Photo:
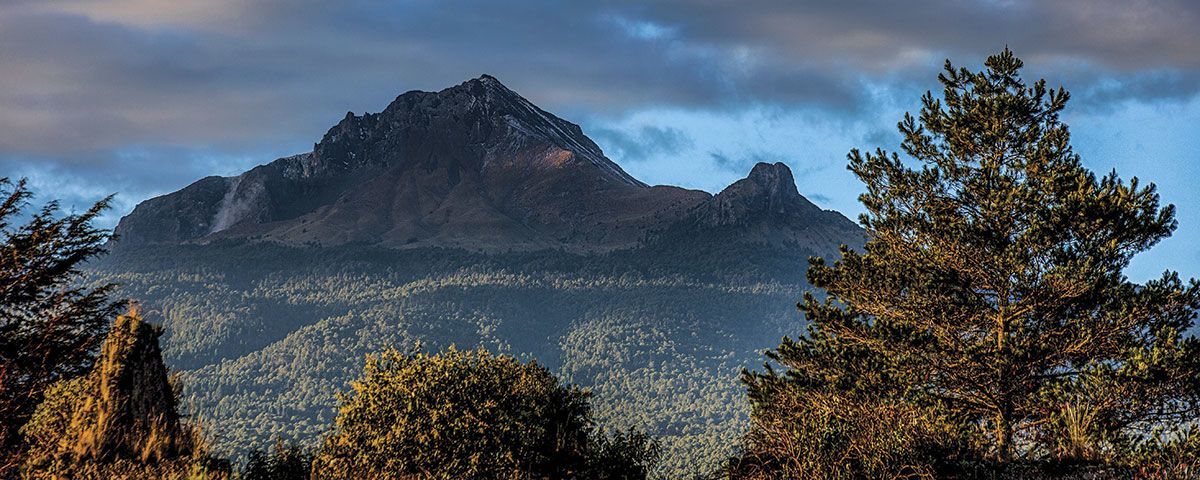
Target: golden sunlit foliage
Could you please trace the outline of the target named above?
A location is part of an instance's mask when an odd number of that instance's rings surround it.
[[[21,470],[23,478],[227,478],[228,466],[211,458],[199,430],[181,419],[178,411],[175,388],[171,383],[158,346],[159,328],[144,322],[135,309],[118,317],[105,340],[95,367],[87,375],[55,384],[47,392],[44,400],[22,432],[29,445]]]
[[[509,356],[495,356],[483,350],[464,351],[452,348],[438,354],[404,354],[392,349],[368,357],[363,376],[352,384],[352,391],[343,396],[333,433],[326,439],[313,464],[319,478],[375,478],[388,475],[410,478],[644,478],[655,460],[655,446],[637,434],[609,438],[597,430],[591,415],[587,392],[561,384],[547,369],[535,363],[522,363]]]

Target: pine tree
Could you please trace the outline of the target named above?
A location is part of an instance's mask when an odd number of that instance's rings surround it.
[[[240,479],[245,480],[310,480],[314,455],[312,450],[297,444],[286,444],[281,440],[277,440],[273,449],[269,452],[255,448],[248,455],[248,459],[241,472]]]
[[[1114,461],[1153,427],[1186,425],[1200,414],[1200,343],[1188,333],[1200,302],[1200,284],[1171,272],[1140,286],[1123,275],[1132,257],[1170,235],[1176,226],[1173,206],[1161,206],[1154,186],[1119,180],[1115,172],[1099,177],[1083,167],[1060,116],[1070,96],[1064,89],[1048,89],[1043,79],[1029,85],[1018,75],[1023,63],[1007,49],[987,59],[982,72],[954,68],[948,60],[939,79],[945,89],[940,99],[926,92],[918,118],[907,114],[899,124],[905,158],[883,150],[849,152],[849,169],[867,186],[860,198],[867,212],[859,219],[869,236],[863,252],[842,249],[842,258],[832,265],[812,258],[807,277],[825,296],[806,295],[800,306],[810,324],[805,337],[785,341],[769,357],[789,370],[745,375],[755,413],[771,411],[783,395],[793,400],[835,393],[877,404],[903,402],[918,410],[929,409],[966,430],[980,454],[1003,466],[1017,459],[1048,461]]]
[[[109,206],[106,198],[81,214],[59,216],[58,203],[52,202],[30,216],[24,224],[16,225],[32,195],[24,180],[15,183],[0,177],[0,475],[12,465],[3,460],[18,458],[20,442],[17,432],[37,406],[45,389],[54,382],[83,374],[90,367],[107,325],[122,303],[110,299],[112,285],[81,286],[79,265],[102,252],[110,233],[94,226],[94,221]]]

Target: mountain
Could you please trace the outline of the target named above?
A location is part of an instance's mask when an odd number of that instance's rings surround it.
[[[294,245],[376,244],[391,247],[449,246],[492,251],[556,248],[593,252],[637,246],[648,234],[689,216],[706,226],[730,226],[739,221],[754,222],[757,235],[781,225],[799,240],[825,226],[836,230],[835,243],[856,226],[837,213],[822,211],[799,194],[785,164],[758,164],[748,176],[714,197],[704,192],[668,186],[647,186],[625,172],[576,126],[537,107],[490,76],[485,75],[439,92],[411,91],[401,95],[379,114],[346,115],[308,153],[282,158],[234,177],[205,177],[180,191],[145,201],[119,223],[116,232],[122,244],[137,245],[252,238]]]
[[[722,232],[729,242],[764,243],[780,247],[806,245],[826,248],[848,242],[862,235],[861,229],[837,212],[822,210],[799,193],[790,169],[782,162],[773,164],[757,163],[747,177],[734,183],[716,195],[688,211],[685,219],[674,228],[690,228],[694,234],[713,236]]]
[[[307,153],[279,159],[233,177],[206,177],[174,193],[144,201],[118,223],[113,253],[92,267],[96,279],[121,282],[123,295],[143,301],[148,317],[163,324],[164,358],[183,378],[185,406],[212,425],[217,447],[233,455],[280,438],[314,442],[328,429],[338,392],[361,371],[363,355],[385,348],[485,347],[538,361],[593,392],[598,417],[610,428],[645,428],[665,441],[667,464],[659,476],[677,478],[709,468],[731,453],[746,421],[746,406],[736,373],[762,364],[761,351],[802,332],[803,321],[794,304],[807,288],[803,273],[808,256],[836,256],[840,244],[861,247],[864,231],[839,213],[820,209],[801,195],[787,165],[759,163],[745,177],[716,194],[670,186],[649,186],[627,174],[575,125],[544,111],[487,75],[438,92],[406,92],[376,114],[348,114]]]
[[[206,242],[222,238],[255,238],[289,244],[334,245],[352,243],[380,244],[391,247],[448,246],[487,250],[565,248],[593,251],[634,246],[650,230],[708,198],[707,193],[666,186],[650,187],[630,176],[612,161],[576,125],[545,112],[487,75],[435,93],[412,91],[399,96],[379,114],[348,115],[327,132],[312,152],[280,159],[231,178],[207,177],[175,193],[145,201],[121,222],[115,233],[127,244]]]

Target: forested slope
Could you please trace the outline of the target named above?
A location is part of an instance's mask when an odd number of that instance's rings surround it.
[[[663,436],[667,466],[678,473],[708,465],[731,452],[746,416],[736,372],[760,363],[759,351],[798,329],[800,318],[793,306],[803,287],[800,264],[812,251],[749,245],[716,251],[665,236],[649,247],[600,255],[580,255],[551,251],[487,255],[448,249],[393,250],[369,247],[309,248],[245,242],[156,247],[115,253],[93,267],[96,279],[121,283],[123,295],[144,301],[148,317],[163,322],[166,362],[183,372],[188,409],[212,425],[218,448],[233,454],[277,438],[311,442],[321,438],[333,417],[334,396],[360,370],[364,355],[387,347],[436,349],[450,345],[485,348],[538,360],[571,381],[592,389],[599,418],[612,428],[641,427]]]

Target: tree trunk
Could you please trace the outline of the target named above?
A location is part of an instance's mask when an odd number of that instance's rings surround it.
[[[1008,417],[1005,412],[997,412],[995,420],[995,429],[997,456],[997,460],[1001,463],[1009,463],[1012,459],[1012,445],[1013,429],[1011,421]]]

